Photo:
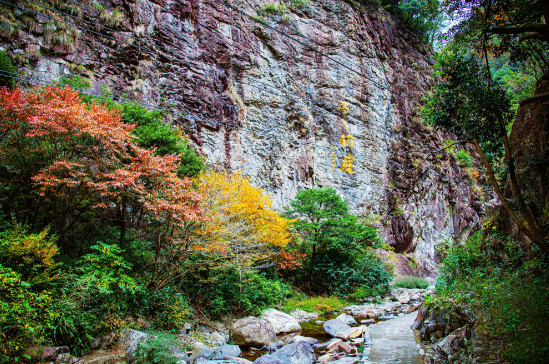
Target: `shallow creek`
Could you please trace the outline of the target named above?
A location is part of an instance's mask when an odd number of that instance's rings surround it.
[[[335,318],[342,313],[345,313],[352,316],[357,321],[358,325],[362,325],[361,321],[370,319],[367,317],[358,315],[354,315],[346,309],[336,313],[333,312],[325,314],[306,322],[301,322],[302,331],[297,333],[281,335],[277,335],[277,341],[283,340],[285,344],[294,336],[299,335],[317,339],[321,344],[328,341],[333,338],[324,332],[323,325],[324,322]],[[252,361],[265,354],[269,354],[269,351],[260,349],[251,348],[242,352],[242,357],[251,361]],[[374,319],[374,324],[380,321],[386,320],[389,317],[395,317],[397,316],[396,312],[388,312],[386,316],[381,316]],[[419,308],[419,304],[411,306],[409,312],[415,311]],[[318,358],[319,354],[315,349],[315,353]],[[365,324],[365,326],[370,326],[369,324]]]

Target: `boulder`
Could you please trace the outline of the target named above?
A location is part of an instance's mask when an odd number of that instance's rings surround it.
[[[215,349],[212,357],[213,357],[214,360],[220,360],[224,359],[224,357],[228,356],[235,357],[239,357],[241,354],[241,350],[239,346],[237,345],[233,345],[225,344]]]
[[[203,343],[201,342],[197,342],[193,345],[192,350],[192,354],[190,358],[191,362],[201,357],[206,359],[208,360],[213,358],[214,356],[213,350]]]
[[[58,364],[74,364],[78,362],[78,358],[75,357],[68,353],[65,353],[58,355],[56,360],[55,363]]]
[[[276,341],[276,334],[272,325],[268,322],[255,317],[247,317],[236,321],[230,328],[230,339],[238,345],[245,347],[258,347],[267,346]]]
[[[318,317],[318,314],[310,312],[305,311],[301,309],[297,309],[295,310],[290,312],[290,315],[295,318],[296,318],[298,322],[306,322],[314,319]]]
[[[184,351],[183,351],[178,347],[174,345],[173,345],[169,347],[169,350],[172,358],[174,358],[178,359],[176,363],[181,364],[189,363],[190,359]]]
[[[351,339],[359,337],[363,332],[362,327],[358,327],[354,328],[349,328],[348,330],[341,332],[336,333],[336,337],[341,339],[347,341]]]
[[[286,345],[274,353],[273,355],[279,359],[286,364],[312,364],[316,361],[316,357],[313,350],[312,346],[308,343],[304,341],[298,341],[298,342]]]
[[[213,333],[209,335],[210,339],[221,345],[225,344],[227,340],[226,339],[223,335],[218,332],[213,332]]]
[[[343,313],[336,318],[337,319],[341,321],[350,326],[356,326],[357,324],[357,323],[353,317],[347,314]]]
[[[129,357],[130,361],[132,361],[137,349],[138,344],[143,341],[149,338],[154,337],[152,335],[139,331],[131,329],[124,329],[121,333],[120,343],[121,349],[127,352]]]
[[[285,364],[282,360],[272,355],[266,354],[256,359],[253,363],[254,364]]]
[[[293,336],[288,342],[290,345],[290,343],[294,343],[299,341],[303,341],[307,342],[311,345],[314,345],[319,343],[319,340],[318,340],[314,338],[301,336],[302,335],[295,335],[297,336]]]
[[[406,303],[410,302],[411,290],[404,288],[399,288],[391,290],[391,294],[394,298],[395,299],[402,304],[406,304]]]
[[[338,350],[343,353],[347,354],[356,353],[357,351],[356,347],[351,345],[351,344],[344,342],[343,342],[338,345]]]
[[[298,332],[302,330],[302,329],[297,320],[292,316],[283,312],[273,309],[268,309],[262,312],[261,320],[262,319],[269,322],[273,327],[276,334]]]
[[[345,332],[351,329],[351,327],[340,320],[338,319],[327,320],[323,325],[324,331],[329,335],[333,337],[336,337],[338,333]]]
[[[328,342],[316,344],[314,345],[314,349],[319,350],[324,349],[329,350],[335,347],[337,347],[338,344],[342,342],[342,340],[337,338],[334,338],[328,341]]]

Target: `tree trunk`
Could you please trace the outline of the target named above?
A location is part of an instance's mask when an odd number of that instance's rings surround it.
[[[474,137],[473,143],[486,168],[489,180],[493,187],[504,208],[511,218],[512,220],[526,236],[542,250],[545,254],[549,256],[549,247],[544,243],[540,233],[533,227],[536,230],[532,232],[523,219],[520,218],[514,211],[505,197],[502,190],[500,188],[490,164],[480,146],[478,140]]]
[[[313,271],[314,259],[316,255],[316,249],[317,243],[313,244],[311,257],[309,270],[307,280],[309,283],[310,284],[312,280]]]
[[[126,222],[125,220],[127,204],[127,197],[125,194],[122,198],[122,203],[120,213],[120,235],[119,244],[122,251],[125,247]]]

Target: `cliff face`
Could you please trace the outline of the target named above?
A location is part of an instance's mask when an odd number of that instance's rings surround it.
[[[463,238],[479,221],[480,207],[466,175],[452,158],[443,153],[437,159],[434,153],[448,137],[427,129],[418,122],[418,108],[431,83],[432,51],[385,11],[366,8],[351,1],[319,0],[299,5],[297,0],[288,4],[287,9],[264,14],[269,28],[238,11],[254,14],[267,2],[261,0],[239,0],[230,2],[235,8],[228,7],[223,0],[104,0],[104,11],[86,1],[75,2],[77,10],[67,11],[86,18],[90,23],[67,17],[61,18],[84,27],[73,34],[71,42],[55,40],[48,31],[48,24],[57,24],[57,31],[72,34],[69,26],[41,15],[31,14],[37,26],[24,28],[4,41],[4,48],[17,57],[28,73],[43,79],[56,80],[65,75],[78,73],[90,79],[93,91],[102,92],[107,88],[115,95],[122,95],[150,106],[169,110],[167,118],[186,130],[193,142],[213,168],[242,170],[256,186],[266,188],[281,209],[299,190],[315,186],[332,186],[348,200],[354,211],[377,220],[388,243],[409,256],[398,255],[399,272],[433,274],[435,270],[435,245],[449,236]],[[346,154],[354,155],[353,175],[339,171]],[[349,105],[346,133],[339,108],[343,100]],[[353,135],[354,146],[344,149],[339,141],[342,134]],[[115,27],[118,32],[109,31],[94,24]],[[16,21],[20,22],[23,12],[13,13]],[[336,169],[332,169],[332,149],[335,156]],[[20,4],[29,9],[29,4],[22,0]]]

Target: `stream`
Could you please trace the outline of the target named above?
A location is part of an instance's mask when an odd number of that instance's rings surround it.
[[[333,338],[325,332],[323,326],[324,322],[335,318],[343,313],[350,315],[354,318],[358,326],[363,325],[369,329],[380,322],[389,320],[418,310],[422,303],[423,297],[421,299],[404,304],[390,301],[379,304],[371,304],[365,303],[357,305],[348,306],[337,312],[326,313],[308,321],[300,322],[300,326],[302,327],[302,331],[290,334],[283,334],[277,335],[277,341],[283,341],[285,345],[293,336],[298,335],[309,337],[319,340],[320,343],[325,343]],[[252,361],[265,354],[273,353],[263,348],[261,349],[251,348],[242,352],[242,358]],[[378,312],[377,316],[372,315],[373,310]],[[321,354],[315,350],[317,357]],[[370,323],[364,323],[367,319]]]

